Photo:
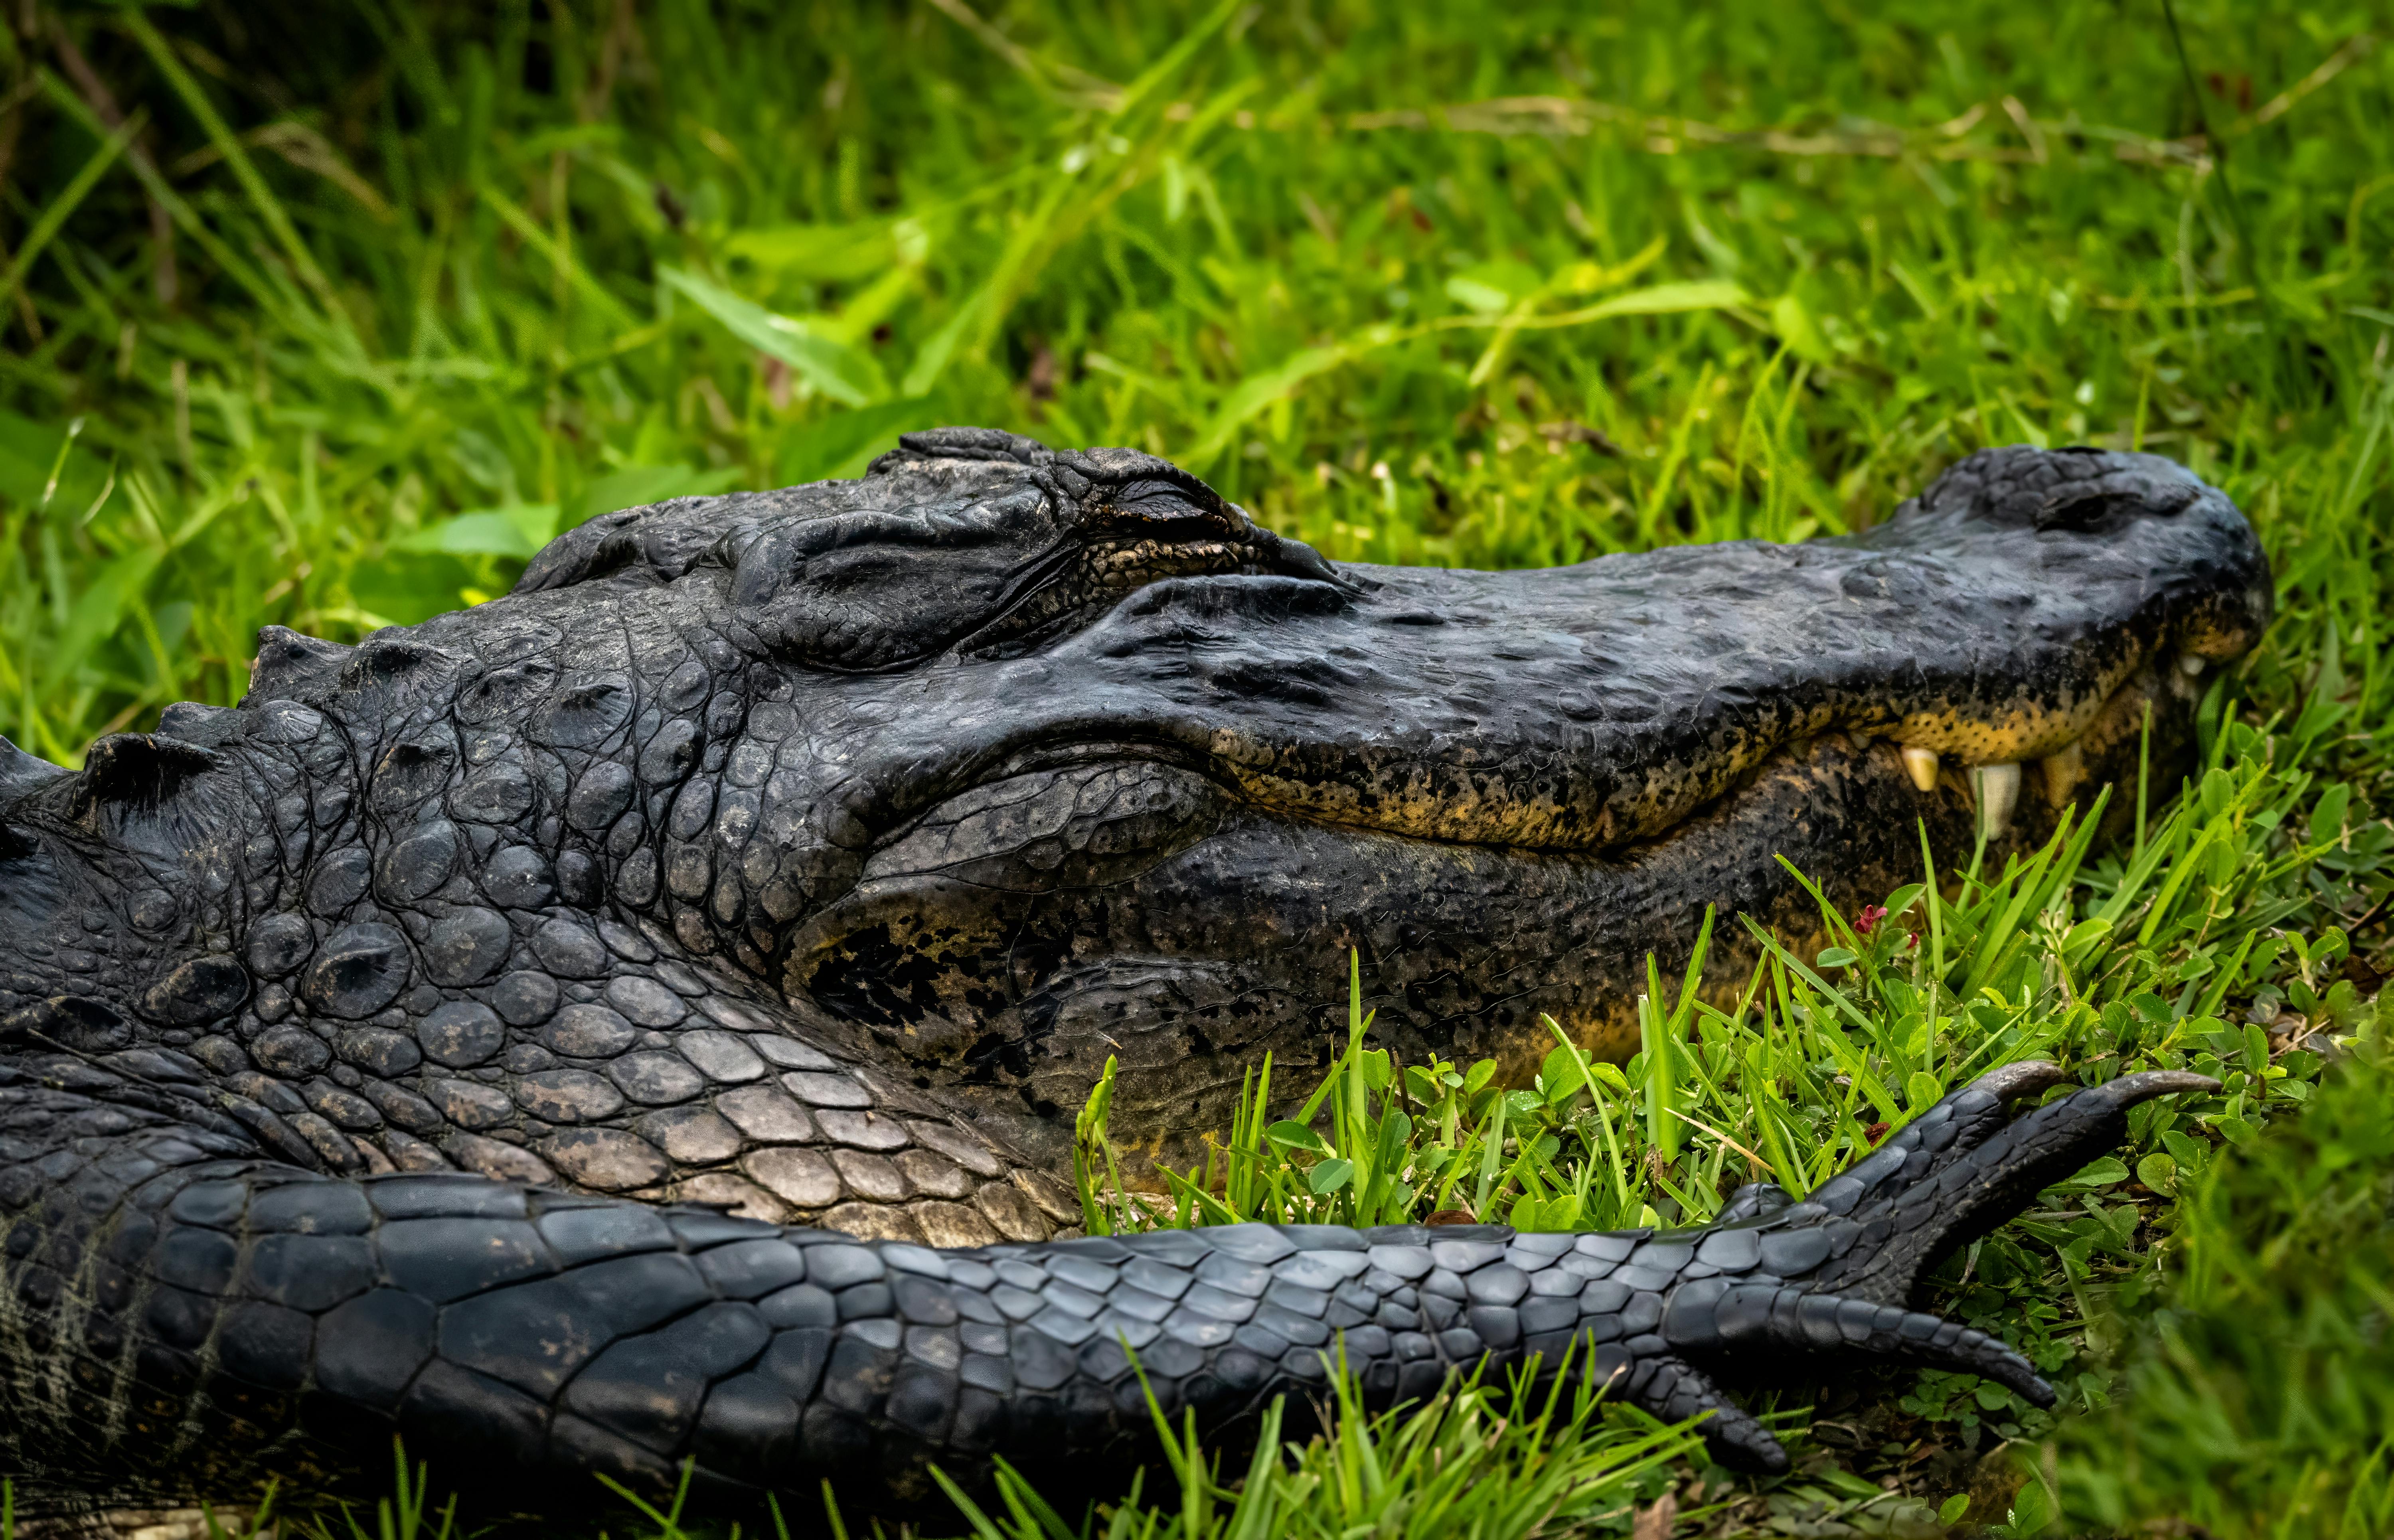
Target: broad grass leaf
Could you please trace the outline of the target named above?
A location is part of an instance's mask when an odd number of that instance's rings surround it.
[[[842,283],[877,276],[905,255],[891,223],[870,221],[853,224],[783,224],[736,231],[723,240],[720,249],[726,256],[745,259],[772,273]]]
[[[1805,361],[1817,364],[1834,363],[1835,357],[1810,311],[1800,297],[1792,292],[1782,296],[1773,302],[1771,312],[1772,326],[1790,351]]]
[[[1324,1196],[1347,1187],[1353,1176],[1354,1166],[1351,1161],[1342,1158],[1334,1158],[1321,1161],[1307,1175],[1308,1187],[1315,1196]]]
[[[1285,1150],[1329,1155],[1330,1147],[1318,1133],[1306,1125],[1293,1120],[1283,1120],[1270,1125],[1266,1131],[1266,1138],[1272,1144]]]
[[[888,397],[890,388],[879,362],[867,353],[823,336],[801,319],[780,314],[685,270],[669,266],[659,268],[660,279],[700,307],[747,345],[784,363],[812,388],[848,406],[862,406]]]
[[[1449,278],[1443,286],[1446,296],[1478,313],[1490,314],[1499,313],[1542,287],[1543,275],[1536,270],[1518,261],[1480,263],[1465,269]]]
[[[105,463],[81,443],[59,465],[59,450],[67,438],[65,426],[38,423],[7,410],[0,410],[0,500],[29,509],[39,507],[54,466],[59,466],[59,486],[51,500],[52,512],[61,509],[80,515],[96,497],[105,480]]]
[[[2128,1167],[2117,1157],[2106,1155],[2091,1163],[2058,1185],[2066,1187],[2090,1189],[2111,1186],[2125,1180],[2129,1175]]]
[[[1588,1084],[1579,1066],[1579,1060],[1569,1047],[1559,1045],[1547,1053],[1542,1064],[1540,1074],[1549,1102],[1559,1102],[1577,1093]]]
[[[144,590],[165,553],[159,546],[143,546],[114,558],[74,603],[66,625],[40,671],[43,678],[64,679],[72,676],[101,639],[114,634],[127,604]]]
[[[392,544],[390,549],[418,554],[484,555],[530,559],[556,533],[559,509],[556,504],[517,505],[467,512],[429,523]]]

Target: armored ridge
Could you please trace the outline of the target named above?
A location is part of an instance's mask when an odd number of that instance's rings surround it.
[[[2134,760],[2149,708],[2164,764],[2184,739],[2202,670],[2243,650],[2268,618],[2268,573],[2248,527],[2217,493],[2151,456],[2014,450],[1974,455],[1884,526],[1848,541],[1703,547],[1516,575],[1333,567],[1158,459],[962,429],[914,436],[862,480],[662,505],[600,519],[551,545],[510,598],[347,649],[270,630],[242,707],[170,707],[155,733],[102,740],[78,776],[0,751],[0,1219],[8,1229],[0,1449],[55,1494],[235,1494],[261,1474],[379,1470],[390,1430],[491,1476],[557,1465],[656,1481],[688,1454],[720,1495],[872,1462],[904,1491],[925,1457],[1083,1452],[1129,1429],[1120,1342],[1211,1416],[1309,1378],[1334,1331],[1384,1397],[1460,1361],[1591,1337],[1630,1394],[1659,1408],[1714,1404],[1695,1365],[1794,1350],[1839,1343],[2027,1375],[2018,1360],[1901,1310],[1920,1267],[2116,1137],[2119,1107],[2178,1082],[2119,1083],[2002,1123],[2010,1081],[1961,1093],[1851,1175],[1857,1186],[1698,1236],[1587,1240],[1236,1233],[1059,1243],[1071,1112],[1109,1052],[1127,1065],[1116,1121],[1165,1154],[1223,1124],[1244,1061],[1310,1057],[1326,961],[1355,944],[1390,1046],[1527,1063],[1545,1011],[1605,1050],[1650,950],[1682,956],[1706,902],[1801,928],[1805,904],[1776,856],[1872,897],[1915,871],[1920,825],[1945,849],[2030,838]],[[1724,1454],[1768,1465],[1769,1440],[1726,1409],[1708,1426]]]

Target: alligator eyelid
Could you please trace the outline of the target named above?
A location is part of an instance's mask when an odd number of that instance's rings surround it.
[[[853,677],[875,677],[912,672],[942,656],[968,654],[976,640],[996,626],[1042,590],[1045,579],[1073,554],[1074,543],[1068,539],[1059,539],[1028,559],[1027,568],[1011,579],[999,613],[963,636],[952,639],[934,650],[926,650],[885,662],[862,665],[850,665],[811,656],[793,660],[799,665],[814,672]]]

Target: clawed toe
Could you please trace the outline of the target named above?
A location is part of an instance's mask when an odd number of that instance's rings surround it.
[[[1879,1151],[1810,1196],[1835,1224],[1859,1227],[1853,1237],[1811,1280],[1815,1287],[1882,1304],[1904,1304],[1918,1279],[1953,1251],[2005,1223],[2050,1184],[2065,1178],[2124,1139],[2127,1110],[2160,1095],[2218,1088],[2210,1077],[2181,1072],[2146,1072],[2078,1090],[2006,1122],[2002,1103],[2061,1084],[2059,1071],[2044,1063],[2007,1065],[1944,1099]]]
[[[1772,1475],[1784,1473],[1792,1465],[1785,1449],[1756,1419],[1724,1395],[1706,1375],[1682,1360],[1664,1356],[1641,1363],[1627,1389],[1628,1399],[1655,1416],[1673,1424],[1702,1416],[1696,1428],[1713,1459],[1725,1467],[1753,1474]]]
[[[2026,1096],[2036,1095],[2070,1081],[2068,1073],[2049,1060],[2030,1060],[2003,1065],[1978,1077],[1964,1090],[1982,1093],[2007,1103]]]

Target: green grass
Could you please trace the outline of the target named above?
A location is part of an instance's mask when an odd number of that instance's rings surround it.
[[[1537,1086],[1499,1090],[1470,1065],[1387,1066],[1359,1038],[1308,1129],[1284,1074],[1165,1217],[1387,1217],[1450,1204],[1542,1227],[1702,1218],[1732,1178],[1809,1185],[1977,1067],[2041,1052],[2093,1078],[2151,1062],[2225,1073],[2222,1097],[2139,1112],[2134,1140],[1948,1270],[1940,1306],[2014,1338],[2070,1389],[2059,1425],[1974,1381],[1894,1375],[1785,1397],[1798,1473],[1756,1485],[1686,1463],[1622,1479],[1649,1502],[1676,1481],[1684,1529],[2004,1520],[2023,1471],[2023,1533],[2060,1496],[2081,1520],[2123,1528],[2172,1512],[2231,1533],[2213,1487],[2294,1533],[2337,1533],[2383,1424],[2366,1398],[2316,1396],[2294,1423],[2270,1379],[2287,1333],[2332,1362],[2384,1300],[2291,1258],[2357,1253],[2369,1160],[2308,1160],[2292,1110],[2344,1093],[2318,1050],[2373,1031],[2389,872],[2387,612],[2394,415],[2394,77],[2382,7],[2182,6],[2183,59],[2158,1],[2038,8],[1995,4],[1401,7],[1317,0],[1204,10],[1061,0],[1009,7],[560,3],[65,10],[36,0],[0,40],[0,732],[62,761],[175,699],[237,700],[261,623],[347,638],[502,592],[540,539],[593,513],[677,494],[853,473],[905,428],[959,420],[1165,453],[1335,559],[1519,566],[1688,540],[1792,538],[1868,523],[1969,449],[2015,440],[2145,446],[2186,460],[2251,511],[2279,567],[2281,620],[2210,705],[2197,783],[2145,787],[2150,827],[2127,848],[2059,847],[2036,868],[1926,891],[1829,957],[1772,954],[1732,1012],[1658,978],[1649,1053],[1617,1071],[1552,1056]],[[1336,1462],[1428,1445],[1353,1421],[1269,1476],[1274,1504]],[[1153,1223],[1121,1198],[1093,1117],[1085,1187],[1099,1224]],[[1559,1513],[1550,1528],[1625,1529],[1626,1498]],[[1600,1421],[1583,1476],[1643,1434]],[[1485,1465],[1532,1481],[1528,1442]]]
[[[2394,1303],[2394,1075],[2382,1059],[2360,1063],[2322,1084],[2316,1107],[2203,1174],[2185,1195],[2177,1218],[2180,1257],[2173,1275],[2117,1349],[2120,1395],[2112,1407],[2062,1427],[2057,1475],[2072,1511],[2115,1525],[2155,1511],[2177,1511],[2218,1537],[2322,1534],[2357,1539],[2394,1533],[2394,1341],[2385,1329]],[[2374,1428],[2375,1447],[2354,1432]]]
[[[1587,1380],[1535,1387],[1528,1374],[1515,1374],[1501,1391],[1475,1373],[1423,1402],[1371,1415],[1352,1378],[1342,1374],[1333,1384],[1329,1434],[1282,1445],[1282,1403],[1266,1409],[1244,1470],[1209,1456],[1198,1438],[1192,1412],[1178,1430],[1158,1411],[1155,1428],[1175,1491],[1162,1502],[1146,1503],[1139,1484],[1098,1524],[1066,1518],[1007,1467],[996,1473],[997,1519],[944,1478],[941,1481],[979,1540],[1068,1540],[1085,1533],[1119,1540],[1327,1540],[1361,1533],[1404,1540],[1510,1536],[1587,1526],[1628,1516],[1641,1487],[1653,1487],[1666,1462],[1686,1457],[1695,1444],[1688,1430],[1603,1417],[1602,1397]]]

